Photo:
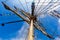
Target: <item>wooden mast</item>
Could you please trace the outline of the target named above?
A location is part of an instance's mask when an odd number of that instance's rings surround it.
[[[35,17],[34,18],[34,13],[35,3],[33,1],[31,7],[32,11],[30,19],[30,25],[29,29],[28,40],[34,40],[34,26],[33,25]]]
[[[33,19],[31,19],[30,23],[29,32],[28,36],[28,40],[34,40],[33,35],[34,30],[33,23]]]

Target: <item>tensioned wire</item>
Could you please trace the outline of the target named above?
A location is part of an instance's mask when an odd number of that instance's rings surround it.
[[[39,9],[36,10],[35,13],[39,12],[40,9],[43,5],[46,0],[44,0],[39,8]]]
[[[44,7],[46,8],[42,10],[45,11],[50,8],[57,3],[55,2],[49,2],[51,3],[47,5],[49,6]],[[54,0],[52,0],[52,1],[53,1]],[[57,0],[57,1],[58,1],[59,0]],[[42,12],[42,11],[41,10],[41,12]]]
[[[44,12],[44,13],[48,11],[48,9],[51,10],[52,9],[57,6],[57,5],[52,8],[52,6],[56,4],[55,2],[50,2],[40,13]],[[39,12],[38,15],[40,15]],[[51,9],[49,9],[50,7]]]
[[[43,10],[45,9],[42,9],[46,7],[54,0],[50,0],[50,3],[49,0],[46,2],[44,2],[48,4],[44,5],[43,3],[43,5],[39,11],[38,13],[42,11]]]
[[[18,0],[21,5],[25,11],[26,11],[21,1],[22,0]]]
[[[39,2],[40,4],[40,0],[39,0],[36,6],[35,7],[34,14],[36,10],[38,7]]]

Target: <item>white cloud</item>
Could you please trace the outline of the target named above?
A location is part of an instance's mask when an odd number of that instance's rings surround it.
[[[0,38],[0,40],[2,40],[2,38]]]
[[[58,37],[56,37],[55,40],[60,40],[60,38]]]
[[[57,30],[59,31],[57,31],[59,35],[60,33],[60,19],[58,19],[58,25]]]
[[[23,40],[27,39],[26,36],[27,38],[28,30],[28,25],[29,24],[25,23],[24,24],[20,30],[18,32],[17,36],[14,38],[9,39],[11,40]]]
[[[60,23],[60,19],[58,19],[58,23]]]
[[[60,31],[60,19],[58,19],[58,31]]]

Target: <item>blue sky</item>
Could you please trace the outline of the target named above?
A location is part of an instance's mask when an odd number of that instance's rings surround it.
[[[26,22],[11,23],[11,24],[7,24],[3,27],[0,25],[0,40],[24,40],[26,37],[28,33],[28,27],[30,26]],[[5,23],[5,22],[16,21],[16,20],[23,20],[12,12],[8,10],[7,10],[3,7],[2,3],[1,3],[2,1],[6,1],[6,3],[7,5],[14,9],[13,6],[15,6],[24,10],[21,5],[21,4],[19,4],[18,0],[15,0],[13,1],[13,0],[0,0],[0,24],[2,23]],[[60,20],[47,14],[45,16],[42,15],[42,18],[40,16],[38,18],[39,21],[41,21],[42,24],[43,24],[44,28],[48,29],[46,31],[50,34],[53,35],[55,38],[54,40],[60,40],[59,36],[56,36],[56,33],[57,35],[60,35],[60,32],[59,32],[60,30],[59,28],[60,28],[60,23],[59,24]],[[35,40],[52,40],[41,33],[41,32],[35,29],[34,34],[35,34]],[[28,7],[29,7],[29,10],[28,11],[24,0],[21,1],[26,11],[27,12],[31,13],[31,3],[33,0],[26,1],[28,2]],[[60,9],[58,8],[58,9],[56,9],[60,13],[59,11]],[[36,10],[40,7],[38,6],[38,8]],[[44,1],[44,0],[41,1]],[[55,31],[55,34],[54,34]],[[1,15],[1,14],[3,14]],[[48,1],[48,0],[47,0]],[[50,1],[50,0],[49,1]],[[54,0],[55,1],[55,0]],[[39,5],[40,5],[40,4]],[[45,5],[45,4],[44,4]],[[44,7],[44,6],[43,6]],[[59,29],[59,30],[58,30]]]

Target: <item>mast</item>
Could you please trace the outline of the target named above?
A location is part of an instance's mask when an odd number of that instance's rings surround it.
[[[30,19],[30,24],[28,36],[28,40],[34,40],[34,25],[33,27],[34,19],[35,19],[34,15],[35,3],[33,1],[31,7],[32,11]]]
[[[33,23],[33,19],[31,19],[30,23],[29,32],[28,36],[28,40],[34,40],[33,35],[34,30]]]

